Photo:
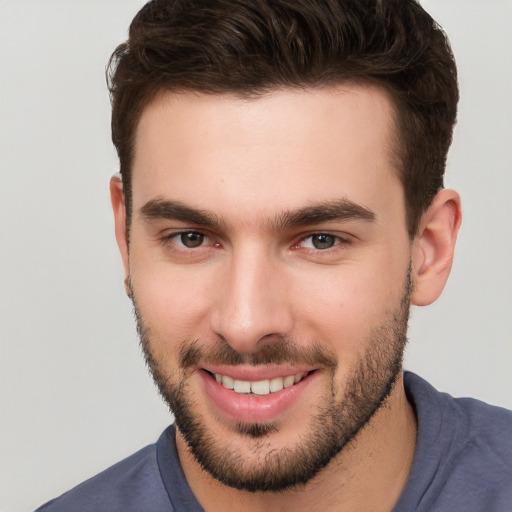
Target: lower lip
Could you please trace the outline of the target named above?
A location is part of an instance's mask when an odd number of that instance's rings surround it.
[[[199,374],[206,393],[216,408],[221,412],[224,417],[243,423],[264,423],[276,420],[282,415],[291,409],[315,379],[317,372],[312,372],[297,383],[280,391],[266,395],[240,394],[226,388],[220,384],[206,371],[200,370]]]

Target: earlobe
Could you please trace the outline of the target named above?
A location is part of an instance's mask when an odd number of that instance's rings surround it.
[[[126,209],[123,188],[123,184],[119,174],[115,174],[110,181],[110,193],[115,223],[115,234],[118,246],[121,254],[125,276],[125,281],[129,274],[129,248],[127,234],[126,213]]]
[[[453,259],[456,240],[462,217],[460,198],[458,194],[452,190],[442,189],[436,196],[431,205],[423,216],[413,246],[412,264],[413,268],[413,288],[411,296],[411,303],[415,305],[427,305],[432,303],[440,296],[449,276]]]

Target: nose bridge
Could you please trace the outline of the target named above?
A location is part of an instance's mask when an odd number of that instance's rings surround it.
[[[288,334],[292,326],[292,312],[286,292],[285,277],[276,258],[272,256],[271,251],[255,243],[250,243],[234,249],[223,273],[223,278],[219,284],[218,299],[212,319],[212,329],[236,350],[243,353],[250,353],[256,351],[262,340],[274,336],[279,338]]]

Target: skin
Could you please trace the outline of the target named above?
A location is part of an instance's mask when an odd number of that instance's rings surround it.
[[[276,91],[255,99],[245,100],[226,95],[161,93],[144,111],[137,129],[133,173],[133,216],[128,246],[122,182],[114,177],[110,184],[117,238],[125,270],[142,317],[151,331],[151,351],[171,379],[178,379],[179,347],[186,340],[197,340],[207,350],[221,340],[241,354],[252,354],[286,337],[303,348],[315,340],[336,356],[336,399],[342,400],[349,379],[371,341],[371,328],[384,324],[403,296],[408,269],[412,268],[411,304],[426,305],[438,298],[448,277],[461,216],[459,195],[449,190],[441,190],[424,216],[414,241],[407,235],[403,189],[392,161],[393,104],[385,92],[376,87],[353,84],[326,89]],[[176,440],[180,460],[192,490],[207,511],[234,510],[391,510],[404,487],[413,458],[416,435],[416,418],[406,398],[401,374],[387,401],[355,439],[306,485],[280,493],[246,493],[223,485],[206,473],[192,456],[179,432]],[[198,371],[185,375],[197,412],[206,422],[213,436],[250,464],[257,464],[262,454],[297,443],[308,431],[312,410],[327,391],[326,377],[320,370],[296,402],[276,418],[278,429],[262,444],[235,432],[233,420],[222,415],[205,393]],[[345,200],[372,213],[372,219],[359,216],[288,226],[275,221],[309,206]],[[192,221],[143,215],[145,205],[156,200],[179,201],[189,207],[210,213],[219,221],[213,227]],[[205,233],[205,244],[193,249],[183,246],[177,233],[184,231]],[[312,233],[327,233],[335,237],[334,246],[322,251],[312,246]]]

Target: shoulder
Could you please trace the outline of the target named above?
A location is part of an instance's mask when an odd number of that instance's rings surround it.
[[[471,398],[454,399],[455,404],[462,412],[468,425],[467,430],[467,445],[472,447],[481,454],[486,454],[496,465],[508,470],[509,474],[512,470],[512,411],[499,407],[493,406]]]
[[[408,397],[416,412],[418,423],[418,437],[415,458],[405,493],[414,505],[414,510],[438,510],[493,511],[512,510],[512,411],[469,398],[455,398],[446,393],[439,392],[424,380],[413,374],[406,372],[404,380]]]
[[[169,501],[159,473],[155,445],[149,445],[79,485],[57,498],[40,507],[36,512],[81,512],[124,511],[122,512],[161,510],[163,506],[169,508]]]
[[[501,407],[494,406],[472,398],[455,398],[447,393],[437,391],[434,387],[416,375],[406,371],[405,376],[405,382],[407,394],[416,411],[420,428],[424,427],[434,431],[430,434],[445,435],[451,430],[456,429],[456,439],[459,446],[472,445],[479,446],[490,454],[502,460],[505,465],[512,466],[512,411]]]

